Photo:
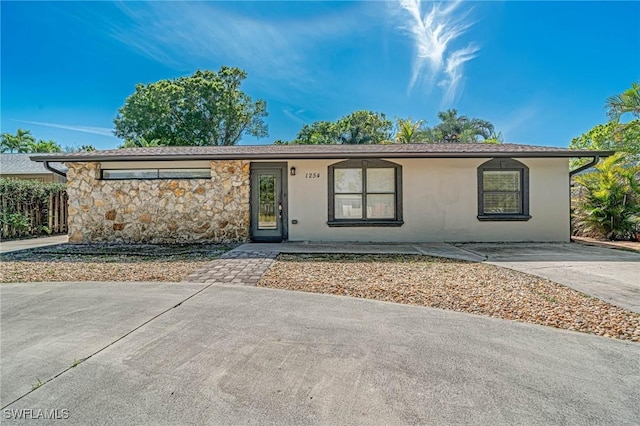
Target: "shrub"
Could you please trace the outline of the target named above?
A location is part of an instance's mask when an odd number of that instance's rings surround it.
[[[623,240],[636,239],[640,222],[640,185],[636,176],[640,171],[640,166],[626,160],[624,156],[618,154],[606,159],[595,167],[596,171],[575,177],[575,182],[584,189],[584,193],[579,202],[575,212],[576,218],[576,231],[606,238]]]

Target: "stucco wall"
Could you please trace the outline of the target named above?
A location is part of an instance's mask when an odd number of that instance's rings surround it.
[[[477,219],[477,167],[488,159],[413,159],[389,160],[403,166],[403,191],[404,225],[400,227],[348,227],[332,228],[327,225],[327,167],[339,160],[297,160],[289,162],[289,166],[296,166],[296,176],[289,176],[289,239],[293,241],[313,240],[318,241],[466,241],[569,241],[569,180],[567,159],[525,159],[517,159],[530,168],[530,220],[525,222],[482,222]],[[321,178],[309,179],[305,177],[307,173],[319,173]],[[297,224],[292,224],[291,220],[298,220]]]
[[[106,180],[100,180],[100,163],[68,163],[67,184],[69,199],[69,234],[71,242],[142,242],[161,243],[246,241],[249,236],[249,163],[245,161],[216,161],[206,163],[205,167],[211,167],[212,179]],[[201,167],[201,164],[184,164],[183,167]],[[143,168],[159,167],[159,165],[146,163]]]

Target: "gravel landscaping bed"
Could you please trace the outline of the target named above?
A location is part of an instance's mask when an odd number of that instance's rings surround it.
[[[198,245],[102,244],[74,244],[28,250],[0,255],[0,282],[6,283],[13,282],[82,281],[162,281],[173,282],[180,281],[189,274],[232,248],[233,246],[209,244]]]
[[[640,342],[640,315],[547,280],[523,273],[491,265],[421,256],[403,255],[281,255],[259,282],[257,286],[341,295],[440,308],[538,324],[621,339]]]

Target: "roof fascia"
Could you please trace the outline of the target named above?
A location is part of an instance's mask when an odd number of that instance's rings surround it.
[[[351,152],[339,153],[335,152],[329,153],[300,153],[296,154],[278,153],[261,153],[240,155],[236,154],[206,154],[202,155],[186,154],[172,154],[164,155],[160,154],[126,155],[46,156],[30,156],[31,160],[38,162],[83,162],[96,161],[100,162],[117,161],[146,161],[225,160],[272,160],[276,159],[285,160],[320,159],[367,158],[441,158],[445,159],[458,158],[554,158],[601,157],[607,157],[613,155],[615,151],[548,151],[538,152],[527,151],[523,152],[500,152],[444,153],[403,152],[393,152],[357,153]]]

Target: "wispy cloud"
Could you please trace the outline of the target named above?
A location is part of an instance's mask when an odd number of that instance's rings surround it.
[[[41,122],[24,120],[13,120],[15,121],[23,123],[47,127],[57,128],[61,129],[74,131],[105,136],[113,136],[113,129],[101,127],[74,125],[61,124],[57,123]]]
[[[522,139],[522,132],[527,133],[535,119],[537,118],[540,112],[540,106],[538,100],[532,100],[525,104],[508,112],[499,114],[499,118],[494,121],[497,130],[502,132],[506,142],[509,142]]]
[[[307,122],[308,121],[300,117],[300,115],[304,113],[306,111],[303,109],[294,110],[290,108],[284,108],[282,111],[285,116],[290,119],[300,124],[306,124]]]
[[[423,13],[422,0],[399,0],[400,7],[403,12],[403,24],[399,27],[408,33],[413,40],[415,51],[413,61],[412,74],[409,86],[410,91],[422,83],[429,90],[435,85],[441,87],[444,92],[442,103],[449,106],[458,96],[464,80],[463,65],[470,60],[476,57],[479,48],[474,42],[461,49],[452,50],[452,43],[468,30],[472,24],[468,19],[468,12],[458,12],[461,1],[455,1],[444,3],[432,3],[429,11]]]
[[[106,30],[109,36],[118,40],[133,50],[149,58],[179,71],[190,71],[197,67],[205,67],[218,63],[233,64],[260,76],[260,81],[284,80],[292,86],[304,87],[315,80],[314,69],[309,69],[309,61],[313,59],[313,51],[319,45],[330,40],[339,40],[347,34],[359,31],[366,27],[356,13],[327,12],[306,18],[282,18],[272,15],[268,17],[230,11],[229,7],[213,2],[123,2],[118,5],[126,19],[110,22],[102,22],[101,27]]]

